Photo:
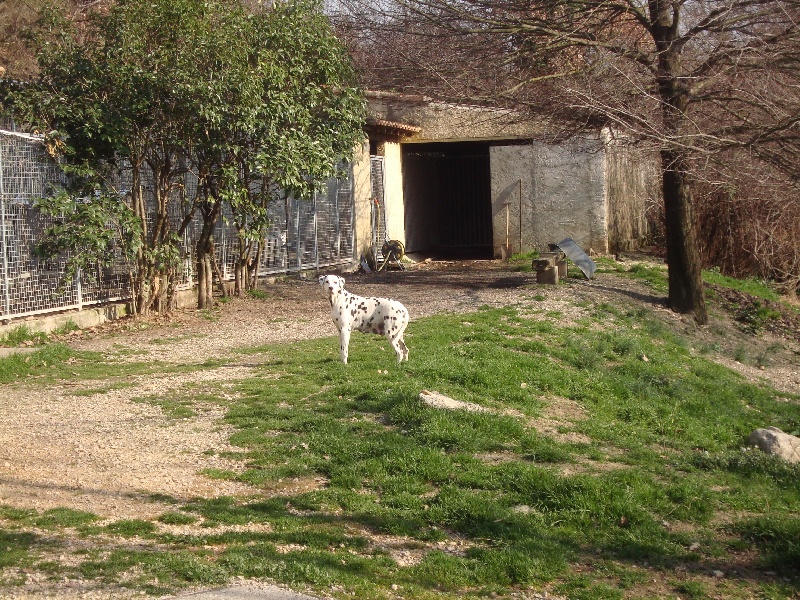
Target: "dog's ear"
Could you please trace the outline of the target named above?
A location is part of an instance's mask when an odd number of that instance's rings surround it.
[[[339,280],[342,287],[344,287],[345,281],[346,280],[342,277],[339,277]]]

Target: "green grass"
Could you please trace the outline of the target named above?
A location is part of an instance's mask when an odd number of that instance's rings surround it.
[[[720,274],[718,270],[703,270],[703,279],[705,282],[740,291],[755,297],[773,301],[780,301],[780,296],[776,290],[767,282],[754,278],[742,279],[738,279]]]
[[[7,383],[34,376],[45,377],[49,379],[66,370],[68,360],[78,354],[62,344],[51,344],[42,347],[33,352],[24,354],[20,353],[0,358],[0,384]]]
[[[200,392],[193,392],[190,386],[179,391],[174,390],[167,394],[158,396],[150,396],[132,399],[133,402],[140,402],[160,407],[165,417],[172,420],[183,419],[188,419],[195,416],[208,405],[216,405],[225,404],[224,400],[218,396]],[[213,367],[215,363],[207,366]]]
[[[76,351],[61,343],[49,343],[29,353],[18,353],[0,358],[0,385],[15,382],[23,382],[29,385],[51,385],[55,382],[68,379],[72,381],[104,379],[107,383],[102,387],[74,391],[80,395],[91,395],[114,389],[119,389],[130,385],[129,377],[157,373],[180,372],[191,372],[210,365],[168,365],[153,361],[131,362],[105,361],[100,353]],[[128,354],[122,350],[119,355]]]
[[[193,524],[198,520],[194,517],[184,513],[172,511],[174,512],[168,512],[163,514],[158,517],[159,522],[169,525],[188,525]]]
[[[55,329],[51,332],[55,335],[65,335],[78,330],[81,328],[71,319],[69,319],[61,325]]]
[[[251,289],[246,292],[247,297],[258,300],[265,300],[274,296],[268,292],[264,290],[256,289]]]
[[[186,419],[194,416],[197,414],[190,400],[184,397],[177,398],[173,397],[147,396],[149,397],[135,398],[131,401],[150,404],[161,408],[165,416],[171,419]]]
[[[48,336],[41,332],[32,331],[27,325],[20,325],[9,330],[0,337],[0,346],[5,347],[17,347],[21,345],[28,345],[39,346],[45,344]]]
[[[610,273],[621,274],[635,278],[648,284],[656,291],[667,292],[667,266],[661,265],[638,263],[630,266],[624,262],[620,262],[608,257],[598,257],[594,259],[598,267],[598,273]],[[702,277],[704,282],[739,291],[754,297],[774,302],[781,301],[781,296],[770,282],[754,278],[738,279],[723,275],[716,269],[703,270]],[[757,316],[765,318],[769,315],[762,314]],[[768,309],[762,307],[762,313]]]
[[[334,337],[252,349],[270,357],[251,377],[237,382],[233,394],[179,390],[144,400],[162,407],[166,418],[192,419],[209,403],[225,406],[233,449],[208,451],[238,460],[241,469],[205,469],[211,478],[252,484],[252,496],[171,500],[172,509],[151,520],[122,520],[100,526],[93,515],[67,511],[40,513],[0,507],[0,542],[9,548],[0,566],[46,571],[55,577],[78,576],[108,586],[120,581],[154,595],[191,585],[219,585],[235,577],[260,578],[337,597],[480,598],[545,590],[571,598],[789,598],[800,591],[800,473],[796,467],[743,447],[750,431],[769,424],[790,432],[800,431],[800,399],[752,383],[706,358],[709,353],[667,327],[651,312],[603,305],[586,307],[587,318],[570,325],[556,325],[548,315],[487,308],[472,314],[431,317],[412,321],[407,336],[411,361],[398,366],[386,341],[375,336],[353,335],[349,365],[340,364]],[[484,407],[486,411],[444,410],[424,405],[418,394],[426,389]],[[40,532],[79,530],[82,552]],[[44,559],[54,544],[73,559],[63,564]],[[631,275],[649,278],[664,277],[660,270],[638,269]],[[402,567],[394,560],[398,549],[417,558]],[[0,575],[0,595],[20,581]],[[77,355],[80,377],[96,372]],[[727,574],[721,581],[708,575],[718,568]],[[556,423],[547,432],[536,429],[540,422]],[[734,572],[746,563],[747,577]]]
[[[522,272],[533,272],[533,260],[537,258],[540,254],[536,251],[532,251],[530,252],[513,254],[510,258],[509,261],[510,266],[515,270]]]

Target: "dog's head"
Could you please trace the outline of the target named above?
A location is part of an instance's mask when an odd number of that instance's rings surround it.
[[[341,292],[344,288],[345,281],[344,278],[334,275],[325,275],[319,277],[319,283],[325,291],[325,294],[330,298]]]

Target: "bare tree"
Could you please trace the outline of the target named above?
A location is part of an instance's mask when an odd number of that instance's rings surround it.
[[[700,249],[693,191],[713,162],[724,159],[731,150],[746,150],[755,159],[785,173],[791,182],[798,179],[797,153],[800,148],[800,78],[797,73],[800,44],[798,0],[409,0],[386,0],[368,5],[360,0],[340,0],[337,23],[362,54],[368,52],[373,62],[360,61],[370,86],[385,81],[391,87],[456,100],[500,104],[552,117],[554,122],[574,128],[608,126],[630,140],[656,150],[660,154],[669,282],[669,305],[676,311],[693,314],[698,324],[708,322],[702,287]]]

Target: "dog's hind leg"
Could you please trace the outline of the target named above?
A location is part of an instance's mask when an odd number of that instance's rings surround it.
[[[404,326],[390,341],[392,346],[396,352],[398,364],[404,360],[408,361],[408,349],[405,344],[403,340],[403,334]]]
[[[399,345],[402,352],[402,357],[399,362],[402,362],[402,360],[408,361],[408,357],[409,353],[408,349],[404,342],[402,338],[398,339],[398,345]]]

